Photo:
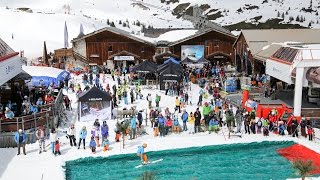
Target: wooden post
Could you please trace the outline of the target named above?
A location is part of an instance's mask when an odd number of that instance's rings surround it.
[[[46,122],[47,128],[46,126],[47,130],[49,128],[48,124],[49,124],[48,120],[49,114],[47,112],[45,116],[46,116]]]
[[[19,129],[19,125],[18,118],[16,118],[17,128],[17,132]]]
[[[36,114],[34,114],[34,118],[35,126],[35,131],[37,127],[36,117]]]
[[[2,122],[1,122],[3,119],[1,117],[0,122],[0,135],[2,131]]]
[[[25,131],[24,120],[23,116],[21,119],[22,119],[22,130]]]

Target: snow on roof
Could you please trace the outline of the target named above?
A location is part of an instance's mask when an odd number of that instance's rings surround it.
[[[1,58],[10,54],[15,53],[13,49],[11,49],[0,37],[0,58]]]
[[[192,29],[189,29],[185,30],[175,30],[167,32],[161,35],[157,38],[157,41],[167,41],[172,42],[180,40],[193,35],[197,33],[196,32],[199,30]]]
[[[64,70],[63,70],[56,68],[51,67],[35,66],[22,66],[22,69],[26,72],[32,76],[44,76],[56,78],[61,74]]]

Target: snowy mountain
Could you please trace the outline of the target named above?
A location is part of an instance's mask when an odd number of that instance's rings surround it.
[[[320,0],[315,0],[311,1],[307,0],[300,1],[294,0],[216,0],[113,0],[25,0],[0,0],[0,18],[1,26],[6,28],[0,28],[0,38],[4,39],[15,51],[24,50],[27,57],[31,58],[41,56],[43,41],[47,42],[48,51],[63,47],[64,22],[67,22],[69,33],[69,41],[78,36],[80,24],[83,25],[85,33],[89,33],[100,28],[113,24],[117,27],[136,34],[141,30],[142,25],[157,28],[189,28],[193,27],[192,22],[184,19],[183,15],[192,15],[193,6],[197,5],[210,20],[225,26],[231,30],[237,29],[258,27],[287,28],[289,24],[298,24],[293,27],[307,27],[320,28],[318,10],[320,7]],[[279,24],[284,26],[275,27]]]

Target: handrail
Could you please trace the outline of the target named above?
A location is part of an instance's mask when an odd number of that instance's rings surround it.
[[[86,64],[89,64],[89,62],[87,58],[77,52],[73,51],[74,56],[78,58],[74,58],[77,60],[77,59],[81,61]]]

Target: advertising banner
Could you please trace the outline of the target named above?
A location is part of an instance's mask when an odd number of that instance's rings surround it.
[[[181,60],[183,60],[188,57],[191,60],[195,62],[196,62],[201,58],[204,56],[204,46],[202,45],[185,45],[181,46]]]
[[[289,84],[294,84],[294,83],[291,77],[292,69],[291,70],[291,65],[279,62],[272,60],[267,59],[266,64],[266,74],[267,74],[273,77]]]

